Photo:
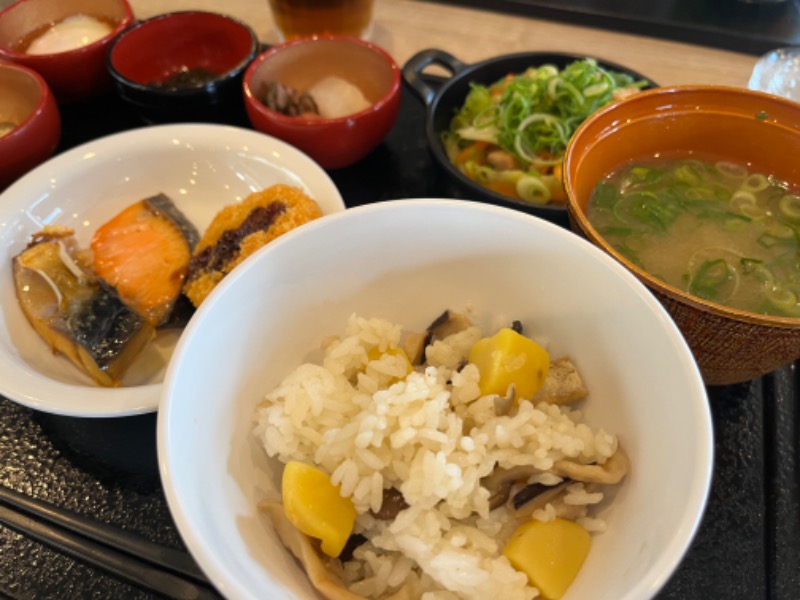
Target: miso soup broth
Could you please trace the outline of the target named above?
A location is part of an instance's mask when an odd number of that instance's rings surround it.
[[[800,197],[798,188],[765,173],[752,170],[749,166],[719,160],[662,158],[629,163],[606,177],[594,189],[587,206],[587,216],[591,224],[615,249],[640,268],[670,285],[704,299],[738,309],[762,314],[800,317]]]

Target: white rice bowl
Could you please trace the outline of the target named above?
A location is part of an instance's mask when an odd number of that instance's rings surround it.
[[[172,514],[191,553],[223,595],[229,598],[317,598],[304,572],[279,540],[268,517],[256,508],[260,500],[279,496],[282,463],[268,456],[253,432],[256,407],[300,363],[321,360],[320,341],[327,336],[341,334],[351,315],[377,317],[419,332],[446,308],[467,312],[486,333],[519,319],[528,334],[544,340],[552,356],[571,355],[591,395],[579,407],[586,424],[618,435],[631,461],[630,474],[591,511],[608,529],[594,536],[589,556],[565,598],[628,599],[653,597],[681,561],[702,517],[712,474],[712,427],[703,381],[679,332],[655,298],[618,263],[574,234],[523,213],[483,204],[448,200],[401,200],[362,207],[329,216],[289,234],[252,257],[210,295],[183,334],[167,372],[159,411],[158,442],[162,478]]]

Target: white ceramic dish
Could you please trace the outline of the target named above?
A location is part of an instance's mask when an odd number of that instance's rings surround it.
[[[60,224],[73,228],[83,247],[89,243],[96,228],[134,201],[162,192],[168,195],[202,233],[219,209],[273,183],[287,183],[302,187],[328,214],[345,209],[341,195],[327,174],[307,156],[280,140],[250,130],[220,125],[192,124],[143,128],[116,134],[76,147],[44,163],[11,185],[0,197],[0,268],[2,319],[0,323],[0,394],[17,402],[45,412],[82,417],[126,416],[156,410],[162,381],[177,335],[161,337],[144,352],[126,375],[120,388],[99,387],[62,356],[55,356],[27,322],[16,300],[11,271],[12,259],[44,225]]]
[[[171,512],[191,553],[226,598],[316,598],[304,575],[255,506],[261,500],[278,494],[281,468],[258,445],[252,434],[254,409],[265,393],[315,350],[324,336],[340,332],[350,313],[387,318],[419,331],[445,308],[464,310],[468,304],[488,328],[518,319],[550,340],[552,353],[569,353],[583,374],[591,395],[584,408],[587,422],[618,433],[631,458],[631,473],[599,512],[608,521],[609,531],[596,537],[588,559],[565,599],[627,600],[653,597],[684,556],[704,511],[712,473],[713,432],[705,388],[688,346],[660,304],[627,270],[586,241],[561,228],[513,210],[478,203],[447,200],[402,200],[351,209],[292,232],[255,255],[211,294],[183,334],[167,372],[158,419],[158,447],[161,475]]]

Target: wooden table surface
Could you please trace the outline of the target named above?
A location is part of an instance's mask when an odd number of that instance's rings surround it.
[[[661,85],[692,84],[713,84],[746,86],[756,58],[751,55],[615,32],[493,12],[413,0],[375,0],[375,25],[372,40],[387,50],[400,65],[421,49],[438,48],[449,52],[465,62],[471,63],[497,55],[523,51],[547,51],[585,54],[622,64],[649,77]],[[172,10],[200,9],[227,13],[248,23],[265,43],[275,43],[277,39],[267,0],[226,0],[223,5],[217,0],[130,0],[137,17],[141,19]],[[484,2],[490,8],[491,0]]]

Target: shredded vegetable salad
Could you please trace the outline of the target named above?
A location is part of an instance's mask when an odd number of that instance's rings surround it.
[[[496,192],[512,198],[535,204],[563,203],[564,193],[561,178],[561,162],[569,140],[576,129],[590,114],[614,100],[636,92],[648,85],[647,81],[633,79],[630,75],[602,69],[593,58],[574,61],[561,70],[550,64],[530,68],[521,74],[511,74],[488,86],[473,83],[464,103],[452,120],[450,130],[443,134],[442,139],[450,161],[469,178]]]

